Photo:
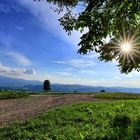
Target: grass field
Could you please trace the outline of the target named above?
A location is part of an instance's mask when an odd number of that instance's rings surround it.
[[[124,93],[121,93],[117,92],[115,93],[100,93],[96,94],[96,98],[105,99],[140,99],[140,94]]]
[[[102,140],[100,139],[109,140],[138,140],[140,137],[140,100],[126,100],[124,101],[116,101],[105,103],[83,103],[72,105],[68,105],[51,109],[47,112],[37,117],[31,119],[22,123],[18,122],[10,125],[6,127],[0,128],[0,140],[57,140]]]
[[[103,92],[105,93],[99,92],[75,92],[77,93],[71,92],[40,92],[36,93],[31,93],[29,94],[36,95],[34,94],[45,95],[72,95],[70,94],[75,95],[96,95],[97,98],[110,99],[140,99],[140,94],[128,93],[114,92]]]
[[[29,94],[25,92],[11,91],[0,91],[0,99],[8,99],[19,98],[24,97],[29,95]]]

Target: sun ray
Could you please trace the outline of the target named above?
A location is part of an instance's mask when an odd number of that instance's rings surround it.
[[[110,47],[112,48],[114,52],[118,52],[116,56],[116,59],[119,60],[119,57],[120,59],[121,57],[124,64],[126,63],[127,65],[127,61],[129,64],[129,61],[133,62],[134,65],[136,65],[136,59],[140,57],[140,36],[137,36],[136,38],[136,34],[138,33],[136,33],[138,30],[134,33],[132,35],[129,31],[129,33],[125,33],[123,30],[123,33],[118,40],[114,42],[114,46]]]
[[[127,42],[126,42],[121,45],[122,49],[122,51],[124,51],[126,53],[131,51],[131,44]]]
[[[118,61],[122,60],[125,67],[125,65],[136,65],[137,63],[137,61],[140,57],[140,35],[138,35],[138,28],[135,32],[131,31],[128,32],[128,31],[123,30],[123,31],[118,40],[113,38],[110,40],[110,44],[114,44],[110,46],[111,49],[113,53],[113,56],[114,54],[117,61]]]

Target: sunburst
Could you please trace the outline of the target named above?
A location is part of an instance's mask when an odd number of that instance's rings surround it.
[[[140,42],[139,40],[138,42],[138,37],[140,41],[140,37],[140,36],[136,36],[136,32],[132,35],[128,34],[126,35],[124,31],[123,36],[120,35],[120,39],[118,39],[118,40],[114,42],[114,46],[116,47],[113,47],[115,52],[119,52],[118,53],[117,57],[122,57],[123,59],[123,61],[127,62],[124,60],[128,59],[126,60],[131,60],[135,63],[136,63],[135,60],[135,58],[140,56]]]
[[[128,42],[124,42],[123,44],[122,42],[121,48],[123,52],[124,50],[124,53],[126,53],[130,52],[132,47],[130,43]]]

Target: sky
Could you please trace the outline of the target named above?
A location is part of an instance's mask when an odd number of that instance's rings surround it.
[[[62,15],[63,13],[59,14],[59,15],[52,10],[55,6],[46,2],[35,2],[32,0],[0,0],[0,76],[4,76],[29,80],[37,80],[42,81],[46,79],[49,79],[51,83],[70,84],[76,84],[96,86],[104,86],[108,87],[112,86],[127,87],[140,87],[140,73],[135,71],[134,71],[127,75],[125,74],[121,74],[117,66],[117,62],[102,62],[98,60],[98,54],[92,52],[87,55],[83,55],[77,54],[78,48],[79,48],[77,44],[80,40],[81,33],[75,30],[70,37],[67,34],[60,25],[58,20]]]

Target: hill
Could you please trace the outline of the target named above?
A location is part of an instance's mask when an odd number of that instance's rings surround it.
[[[0,76],[0,87],[4,87],[15,88],[20,87],[31,84],[34,85],[38,85],[42,84],[42,82],[33,80],[27,80],[19,79],[11,78],[3,76]]]
[[[73,91],[82,92],[99,92],[100,90],[104,90],[108,92],[121,92],[136,93],[140,93],[140,88],[136,88],[120,87],[111,87],[95,86],[94,85],[92,86],[79,85],[73,84],[74,85],[66,84],[51,84],[52,88],[52,92],[75,92]],[[31,80],[27,80],[11,78],[2,76],[0,76],[0,88],[3,89],[3,88],[6,89],[10,89],[17,90],[15,89],[22,90],[26,90],[32,92],[41,92],[42,90],[42,83],[41,81]]]
[[[100,92],[101,90],[105,90],[107,92],[121,92],[136,93],[140,93],[140,88],[135,88],[119,87],[109,87],[97,86],[93,86],[77,85],[61,84],[53,84],[51,85],[52,87],[52,92],[75,92],[73,91],[82,92]],[[41,92],[42,90],[42,85],[27,85],[21,88],[34,92]]]

